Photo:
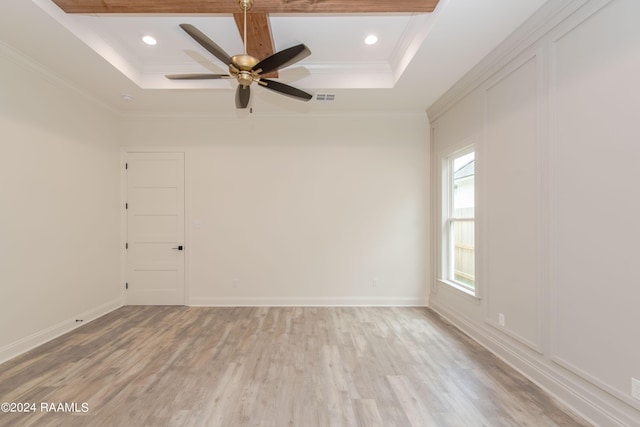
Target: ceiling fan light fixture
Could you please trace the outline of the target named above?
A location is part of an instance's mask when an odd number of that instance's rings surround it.
[[[373,45],[377,43],[378,42],[378,38],[376,35],[372,34],[371,34],[367,36],[364,41],[366,45]]]
[[[150,46],[154,46],[157,44],[157,40],[153,37],[149,35],[146,35],[142,37],[142,41],[146,44]]]

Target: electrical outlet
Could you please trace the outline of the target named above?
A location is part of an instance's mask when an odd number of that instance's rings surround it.
[[[640,380],[637,379],[632,377],[631,382],[632,382],[631,393],[633,398],[640,400]]]
[[[505,326],[505,317],[503,313],[499,313],[499,325],[503,327]]]
[[[373,288],[377,288],[378,286],[378,279],[374,278],[372,280],[372,286]]]
[[[239,284],[239,280],[237,279],[233,279],[232,284],[232,288],[234,288],[234,289],[238,288]]]

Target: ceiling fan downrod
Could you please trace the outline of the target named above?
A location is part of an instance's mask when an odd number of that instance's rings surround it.
[[[244,54],[247,55],[247,11],[253,6],[254,0],[238,0],[238,2],[240,6],[244,13],[244,29],[243,33],[244,37]]]
[[[237,71],[230,66],[230,71],[237,79],[240,85],[247,88],[254,81],[260,81],[257,73],[252,72],[253,66],[257,64],[259,60],[247,54],[247,11],[253,6],[254,0],[237,0],[244,14],[244,29],[243,34],[244,54],[235,56],[232,58],[233,62],[239,66],[240,70]]]

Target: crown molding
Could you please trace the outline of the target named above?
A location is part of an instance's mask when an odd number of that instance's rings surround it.
[[[244,120],[268,118],[337,118],[346,119],[369,118],[416,118],[427,119],[425,112],[419,109],[413,110],[389,110],[385,111],[375,110],[370,111],[366,110],[358,110],[315,112],[275,112],[271,111],[250,113],[233,109],[229,111],[215,112],[138,112],[118,112],[118,115],[125,120],[146,120],[174,118],[212,120],[226,120],[235,119]]]

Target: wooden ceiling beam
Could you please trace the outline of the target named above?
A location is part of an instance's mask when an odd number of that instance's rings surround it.
[[[52,0],[67,13],[77,13],[100,14],[104,13],[175,14],[220,14],[237,13],[240,8],[237,0],[173,0],[169,1],[159,0]],[[377,13],[421,13],[432,12],[437,5],[439,0],[256,0],[250,12],[259,14],[270,13]]]

